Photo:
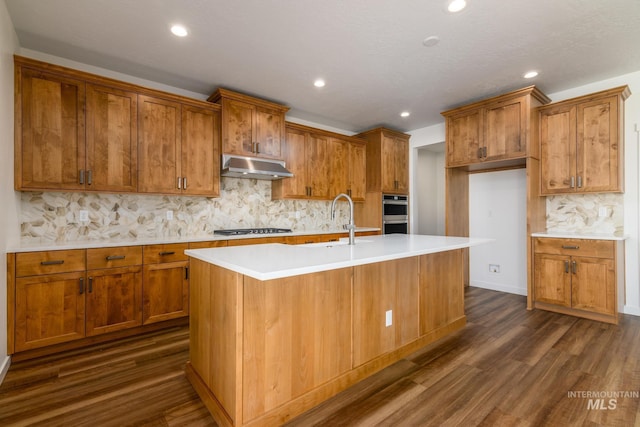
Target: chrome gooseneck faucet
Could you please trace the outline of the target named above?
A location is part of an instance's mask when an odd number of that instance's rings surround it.
[[[354,221],[354,205],[351,197],[344,193],[341,193],[336,196],[333,201],[331,207],[331,219],[334,220],[335,216],[336,202],[341,198],[345,198],[348,202],[350,207],[350,211],[349,224],[344,224],[343,228],[349,231],[349,245],[355,245],[355,229],[356,227]]]

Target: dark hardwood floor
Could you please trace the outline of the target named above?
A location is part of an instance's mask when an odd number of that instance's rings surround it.
[[[390,426],[640,426],[640,318],[625,315],[617,326],[541,311],[526,311],[524,297],[469,287],[466,296],[467,326],[463,330],[433,344],[343,392],[316,408],[290,421],[291,426],[383,425]],[[0,425],[85,426],[207,426],[215,424],[184,376],[183,367],[188,358],[188,329],[175,329],[33,360],[13,364],[0,388]],[[610,392],[601,403],[593,394]],[[611,392],[623,392],[615,398]]]

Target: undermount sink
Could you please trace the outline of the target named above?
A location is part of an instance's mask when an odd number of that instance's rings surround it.
[[[348,240],[341,240],[337,241],[325,242],[312,243],[302,244],[297,246],[314,248],[319,247],[325,247],[329,248],[337,246],[348,246]],[[368,243],[372,242],[371,240],[361,239],[355,239],[355,245],[362,243]]]

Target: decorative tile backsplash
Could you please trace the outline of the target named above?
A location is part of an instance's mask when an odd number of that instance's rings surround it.
[[[623,234],[624,220],[623,213],[624,209],[623,194],[604,193],[600,194],[566,195],[547,196],[547,232],[567,232],[587,234],[604,234],[619,235]],[[606,216],[599,216],[600,208],[606,208]]]
[[[221,178],[220,198],[129,194],[30,192],[21,192],[21,243],[96,241],[110,239],[198,238],[211,235],[215,229],[263,227],[291,228],[296,231],[339,230],[340,225],[348,222],[349,211],[347,203],[339,203],[335,221],[330,219],[330,201],[271,200],[271,181],[230,178]],[[80,210],[88,211],[89,221],[80,221]],[[167,211],[173,211],[173,220],[167,220]]]

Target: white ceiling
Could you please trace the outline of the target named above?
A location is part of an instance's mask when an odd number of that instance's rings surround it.
[[[22,47],[208,95],[220,86],[290,105],[289,115],[354,132],[381,125],[407,131],[442,122],[439,112],[470,102],[535,83],[546,94],[640,70],[640,0],[468,0],[468,8],[456,15],[446,12],[446,0],[45,0],[5,0]],[[183,23],[191,33],[184,39],[173,36],[168,30],[172,23]],[[423,47],[422,40],[436,34],[441,41],[432,48]],[[531,80],[522,79],[522,73],[531,69],[540,70],[540,76]],[[318,76],[326,79],[327,86],[318,90],[312,83]],[[410,118],[398,117],[403,109],[411,112]]]

